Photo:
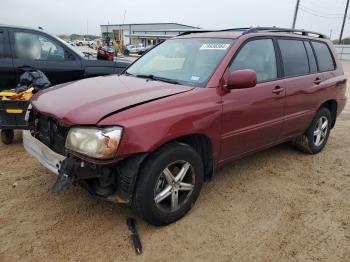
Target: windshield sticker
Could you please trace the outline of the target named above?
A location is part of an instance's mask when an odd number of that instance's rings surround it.
[[[200,77],[198,76],[191,76],[191,80],[194,81],[199,81],[200,79]]]
[[[203,44],[200,48],[200,50],[226,50],[230,45],[231,44],[215,43],[210,43],[206,44]]]

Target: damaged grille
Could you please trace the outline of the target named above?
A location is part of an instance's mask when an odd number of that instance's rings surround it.
[[[33,136],[39,140],[55,152],[62,155],[66,155],[65,150],[65,140],[68,132],[68,128],[61,126],[57,120],[51,117],[46,116],[38,112],[33,110],[31,116],[31,121],[30,130]]]

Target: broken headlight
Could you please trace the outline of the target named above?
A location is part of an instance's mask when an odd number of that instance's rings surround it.
[[[107,159],[115,157],[120,141],[122,133],[122,128],[117,126],[113,127],[107,127],[103,128],[91,127],[73,127],[69,130],[66,141],[65,147],[70,150],[81,154],[95,158],[102,159]]]

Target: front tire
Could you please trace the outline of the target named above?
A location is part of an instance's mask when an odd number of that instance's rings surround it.
[[[326,144],[328,140],[331,128],[332,119],[330,111],[326,108],[321,108],[317,113],[311,124],[305,133],[301,136],[295,139],[294,142],[299,149],[304,152],[311,154],[316,154],[322,151]]]
[[[143,165],[142,165],[133,201],[133,210],[141,217],[149,223],[154,225],[161,226],[167,225],[180,219],[191,209],[198,197],[203,183],[203,165],[200,157],[196,151],[191,147],[185,144],[174,142],[162,147],[150,155]]]

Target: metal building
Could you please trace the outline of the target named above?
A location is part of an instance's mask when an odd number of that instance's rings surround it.
[[[126,44],[136,45],[141,44],[145,46],[158,44],[157,43],[166,39],[177,35],[180,33],[191,30],[199,29],[200,28],[187,25],[176,23],[140,23],[136,24],[116,24],[100,25],[102,36],[105,40],[108,36],[110,40],[122,41]]]

